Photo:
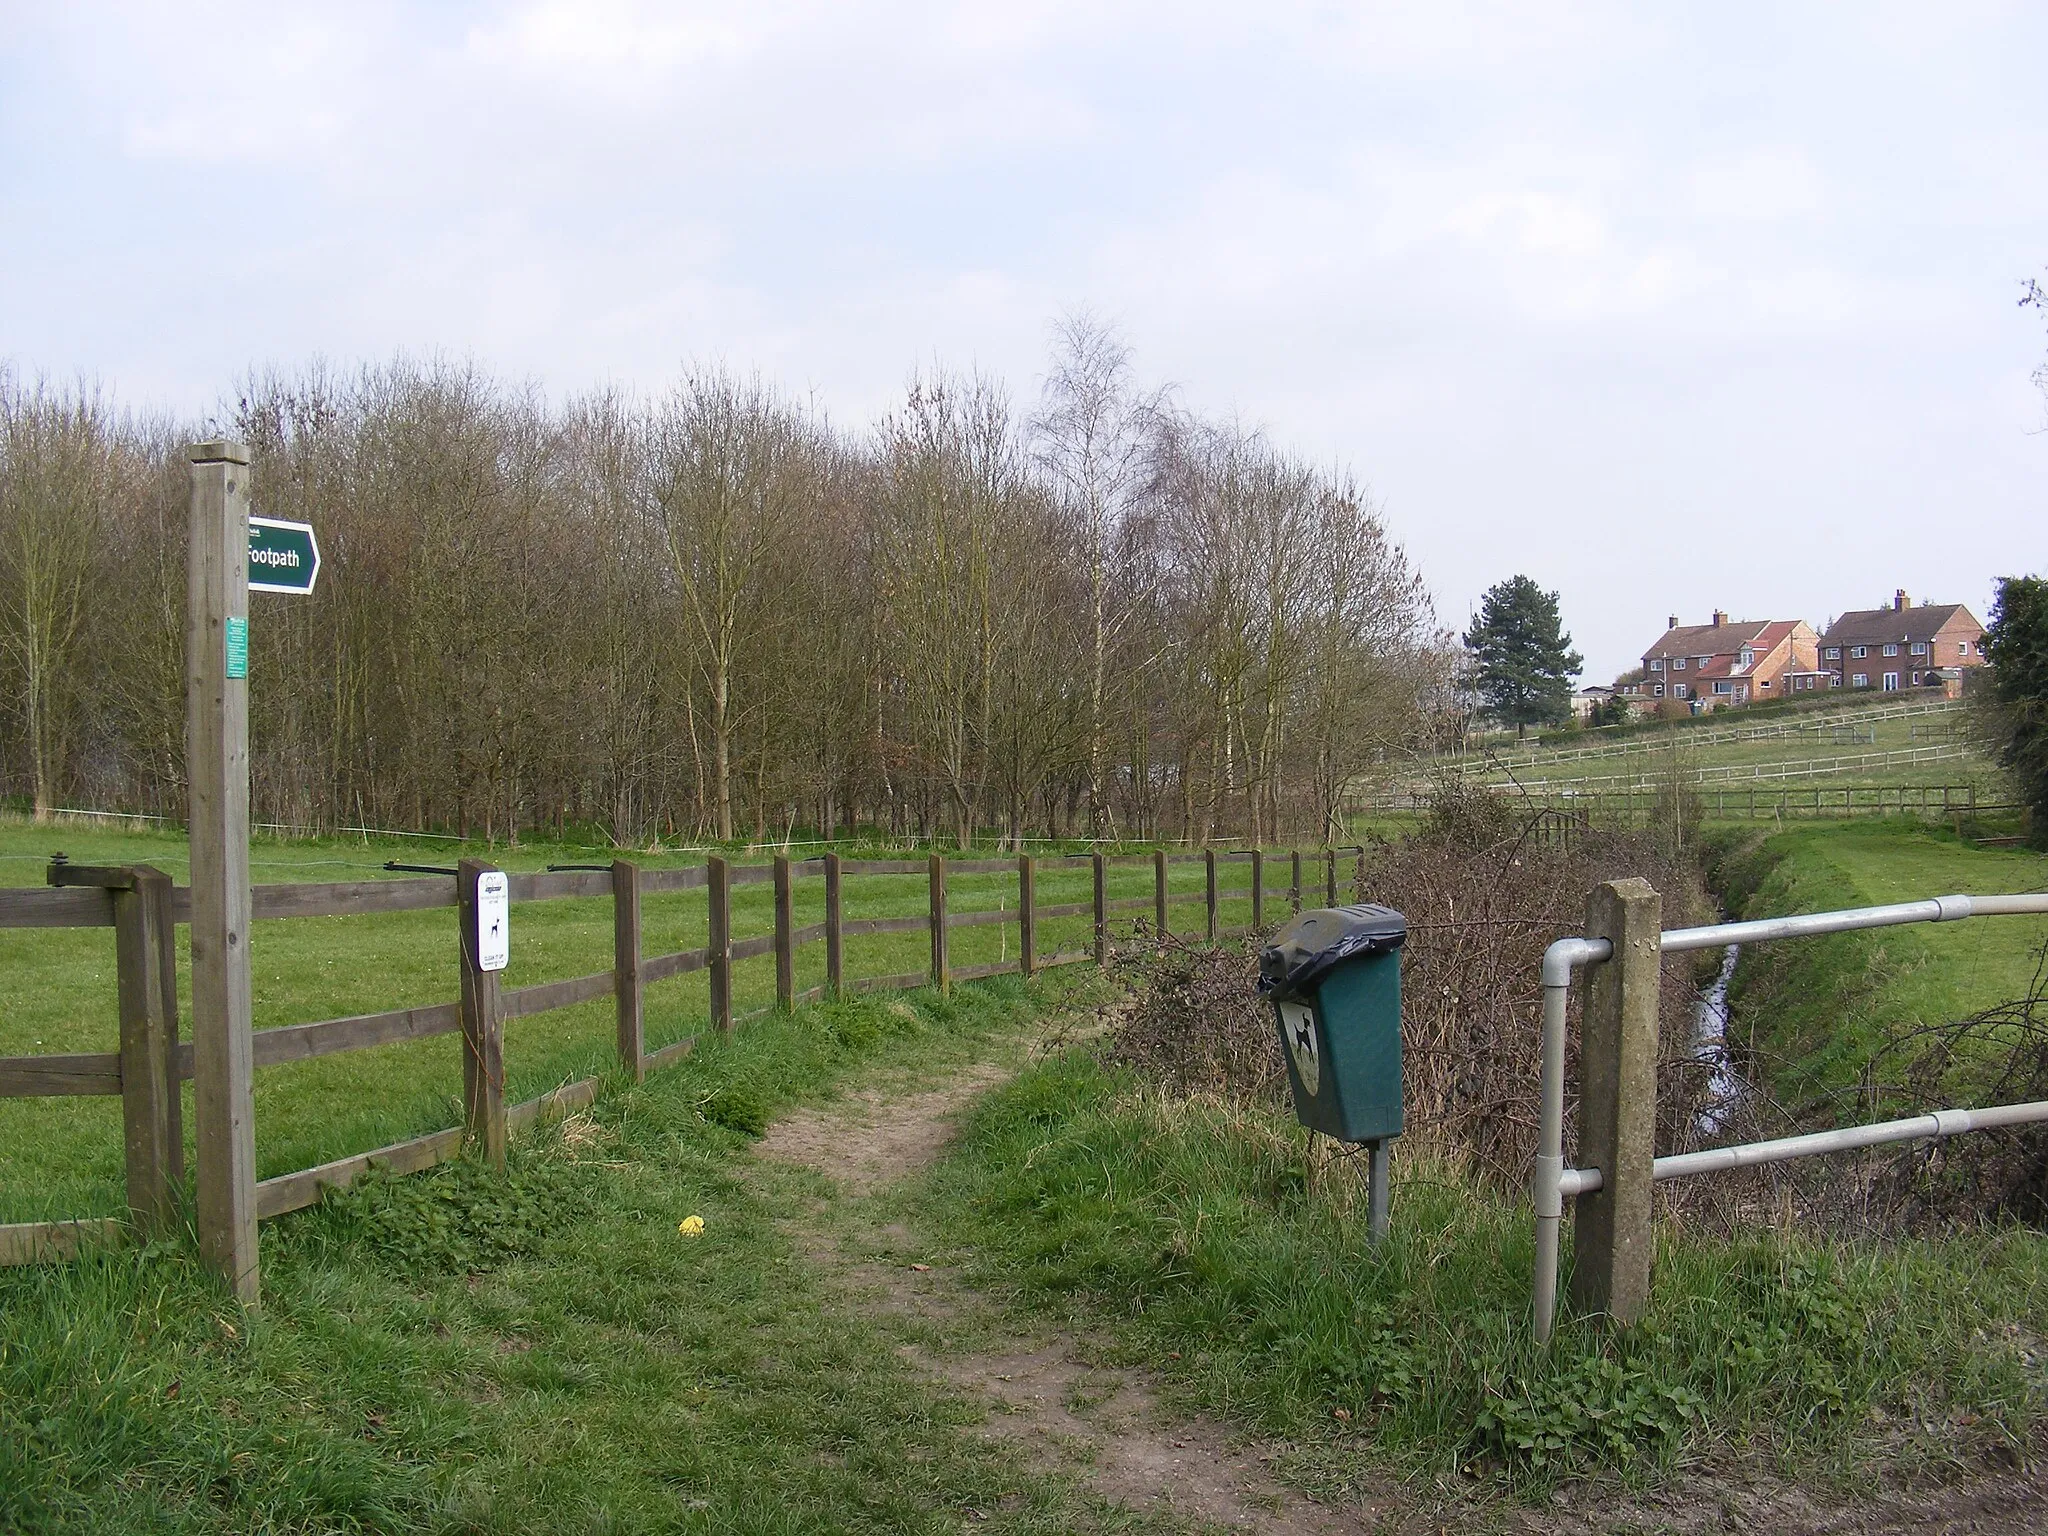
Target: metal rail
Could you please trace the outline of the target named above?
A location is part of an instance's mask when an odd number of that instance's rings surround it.
[[[1613,958],[1610,941],[1575,937],[1557,940],[1546,949],[1541,970],[1543,993],[1540,1127],[1532,1184],[1536,1245],[1532,1295],[1536,1340],[1547,1343],[1554,1328],[1563,1198],[1602,1189],[1602,1170],[1566,1168],[1562,1148],[1566,1012],[1572,976],[1581,967]],[[1942,1110],[1910,1118],[1658,1158],[1653,1163],[1653,1179],[1660,1181],[1890,1143],[1947,1137],[1969,1131],[2048,1122],[2048,1101],[1968,1110]],[[1660,935],[1659,953],[1681,952],[1923,922],[1942,922],[1997,915],[2048,915],[2048,893],[1976,896],[1951,895],[1910,902],[1669,930]]]

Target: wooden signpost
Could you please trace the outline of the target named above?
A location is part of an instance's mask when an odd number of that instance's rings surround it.
[[[191,446],[192,488],[188,564],[186,679],[191,908],[190,912],[198,1237],[202,1256],[243,1303],[254,1307],[260,1299],[253,1113],[253,1030],[249,946],[252,912],[249,866],[249,591],[310,593],[319,572],[319,552],[310,526],[249,516],[249,450],[229,440]]]

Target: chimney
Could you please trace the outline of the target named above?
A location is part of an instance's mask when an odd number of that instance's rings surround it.
[[[1728,617],[1724,611],[1714,610],[1712,617],[1712,627],[1719,628],[1726,625]]]
[[[1678,627],[1679,621],[1679,615],[1673,614],[1668,617],[1667,624],[1668,629]]]
[[[1896,589],[1894,603],[1894,611],[1905,611],[1910,605],[1908,595],[1904,589]]]

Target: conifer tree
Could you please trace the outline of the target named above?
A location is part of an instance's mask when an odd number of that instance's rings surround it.
[[[1528,576],[1516,575],[1490,588],[1482,599],[1480,612],[1463,639],[1475,662],[1476,687],[1488,714],[1501,723],[1515,725],[1518,738],[1526,734],[1527,725],[1560,722],[1569,717],[1571,684],[1584,662],[1562,627],[1557,593],[1546,593]]]

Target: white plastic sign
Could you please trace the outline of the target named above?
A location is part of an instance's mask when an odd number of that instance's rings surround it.
[[[1312,1098],[1319,1092],[1319,1061],[1313,1013],[1309,1007],[1296,1003],[1282,1002],[1277,1005],[1280,1014],[1282,1029],[1304,1092]]]
[[[478,967],[485,972],[506,969],[509,961],[509,878],[503,871],[486,871],[479,875],[476,890],[477,945]]]

